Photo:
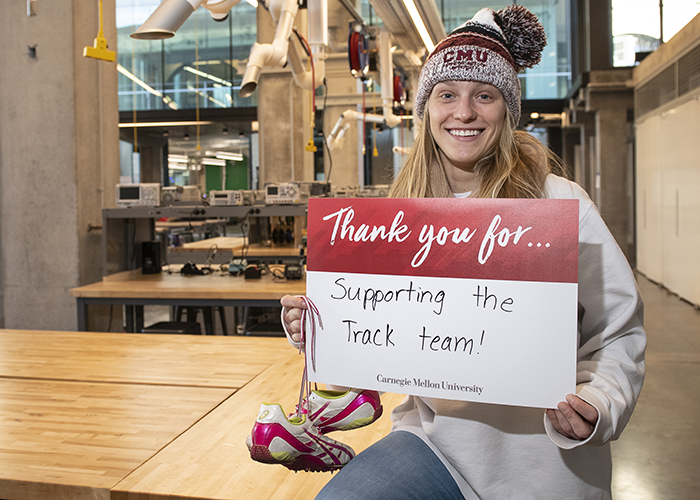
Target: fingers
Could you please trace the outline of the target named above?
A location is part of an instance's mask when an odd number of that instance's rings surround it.
[[[283,318],[286,328],[293,342],[301,342],[301,325],[302,309],[307,309],[306,304],[301,298],[288,295],[286,295],[280,301],[283,308]]]
[[[576,396],[568,394],[566,402],[559,403],[557,410],[547,409],[547,415],[554,428],[561,434],[572,439],[579,440],[587,439],[592,433],[598,418],[598,413],[596,409]]]
[[[593,425],[597,424],[598,416],[598,412],[595,407],[587,403],[577,396],[569,394],[566,399],[570,406],[589,423]]]
[[[282,306],[288,309],[294,308],[307,309],[305,301],[300,297],[288,295],[284,295],[280,301]]]

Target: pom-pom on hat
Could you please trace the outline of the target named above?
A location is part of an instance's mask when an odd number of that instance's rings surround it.
[[[423,120],[425,105],[434,86],[443,81],[472,81],[490,84],[499,89],[505,100],[514,124],[518,123],[521,111],[521,88],[517,73],[525,68],[531,68],[540,62],[542,52],[546,44],[546,35],[543,27],[535,15],[524,7],[519,5],[512,5],[497,12],[487,8],[480,10],[472,19],[456,29],[440,42],[429,56],[421,72],[416,95],[415,114]]]

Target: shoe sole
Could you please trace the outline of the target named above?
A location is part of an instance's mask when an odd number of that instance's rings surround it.
[[[252,459],[258,462],[268,464],[279,464],[284,466],[293,471],[322,472],[331,472],[340,469],[344,465],[334,466],[328,465],[319,458],[309,455],[303,455],[295,457],[290,454],[285,452],[279,453],[272,453],[266,445],[252,445],[250,449],[250,455]]]

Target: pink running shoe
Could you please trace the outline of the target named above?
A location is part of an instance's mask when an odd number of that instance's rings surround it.
[[[348,446],[320,434],[318,430],[305,415],[288,419],[285,415],[280,405],[262,403],[260,410],[251,434],[247,439],[247,444],[252,459],[259,462],[269,464],[281,464],[293,471],[302,470],[313,472],[333,471],[343,467],[355,456],[355,452]]]
[[[382,415],[383,409],[378,391],[355,389],[351,389],[345,392],[325,390],[313,390],[302,403],[300,412],[304,413],[308,410],[308,418],[318,429],[321,434],[337,430],[349,430],[359,428],[370,424],[378,419]]]

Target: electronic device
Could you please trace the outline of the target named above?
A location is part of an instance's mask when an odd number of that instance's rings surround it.
[[[387,198],[390,186],[388,185],[369,185],[371,186],[366,186],[358,192],[357,197],[381,198]]]
[[[206,275],[211,273],[211,268],[198,268],[196,264],[192,262],[188,262],[181,267],[180,274],[182,275],[189,276],[202,275]]]
[[[269,205],[274,204],[300,204],[300,187],[298,183],[280,183],[276,184],[265,184],[265,204]]]
[[[165,206],[183,204],[190,204],[202,202],[200,188],[197,186],[168,186],[161,188],[161,205]]]
[[[161,204],[164,206],[168,206],[180,201],[183,190],[183,186],[168,186],[161,189]]]
[[[265,205],[266,190],[244,190],[244,205]]]
[[[289,280],[302,279],[303,275],[303,266],[296,264],[286,264],[285,267],[284,274],[286,279]]]
[[[116,202],[118,207],[124,208],[134,206],[159,206],[160,202],[160,184],[156,183],[136,183],[132,184],[116,184]]]
[[[358,192],[359,188],[357,187],[351,187],[346,187],[337,189],[333,189],[331,193],[332,197],[337,198],[353,198],[358,196]]]
[[[158,274],[162,272],[161,259],[161,249],[159,241],[144,241],[142,244],[142,274]]]
[[[186,186],[183,186],[183,190],[179,201],[185,203],[200,203],[202,200],[202,195],[200,187],[195,185],[190,185]]]
[[[256,265],[251,265],[247,267],[246,266],[244,273],[244,279],[248,280],[249,279],[260,279],[262,274],[260,268]]]
[[[329,195],[331,189],[331,185],[329,182],[321,181],[305,181],[300,183],[302,198],[317,197],[324,197]]]
[[[233,258],[228,264],[228,271],[230,275],[234,276],[238,276],[244,272],[248,265],[247,260],[243,259],[239,259]]]
[[[241,190],[211,190],[209,194],[209,203],[211,206],[226,205],[235,205],[239,206],[244,204],[244,192]]]

